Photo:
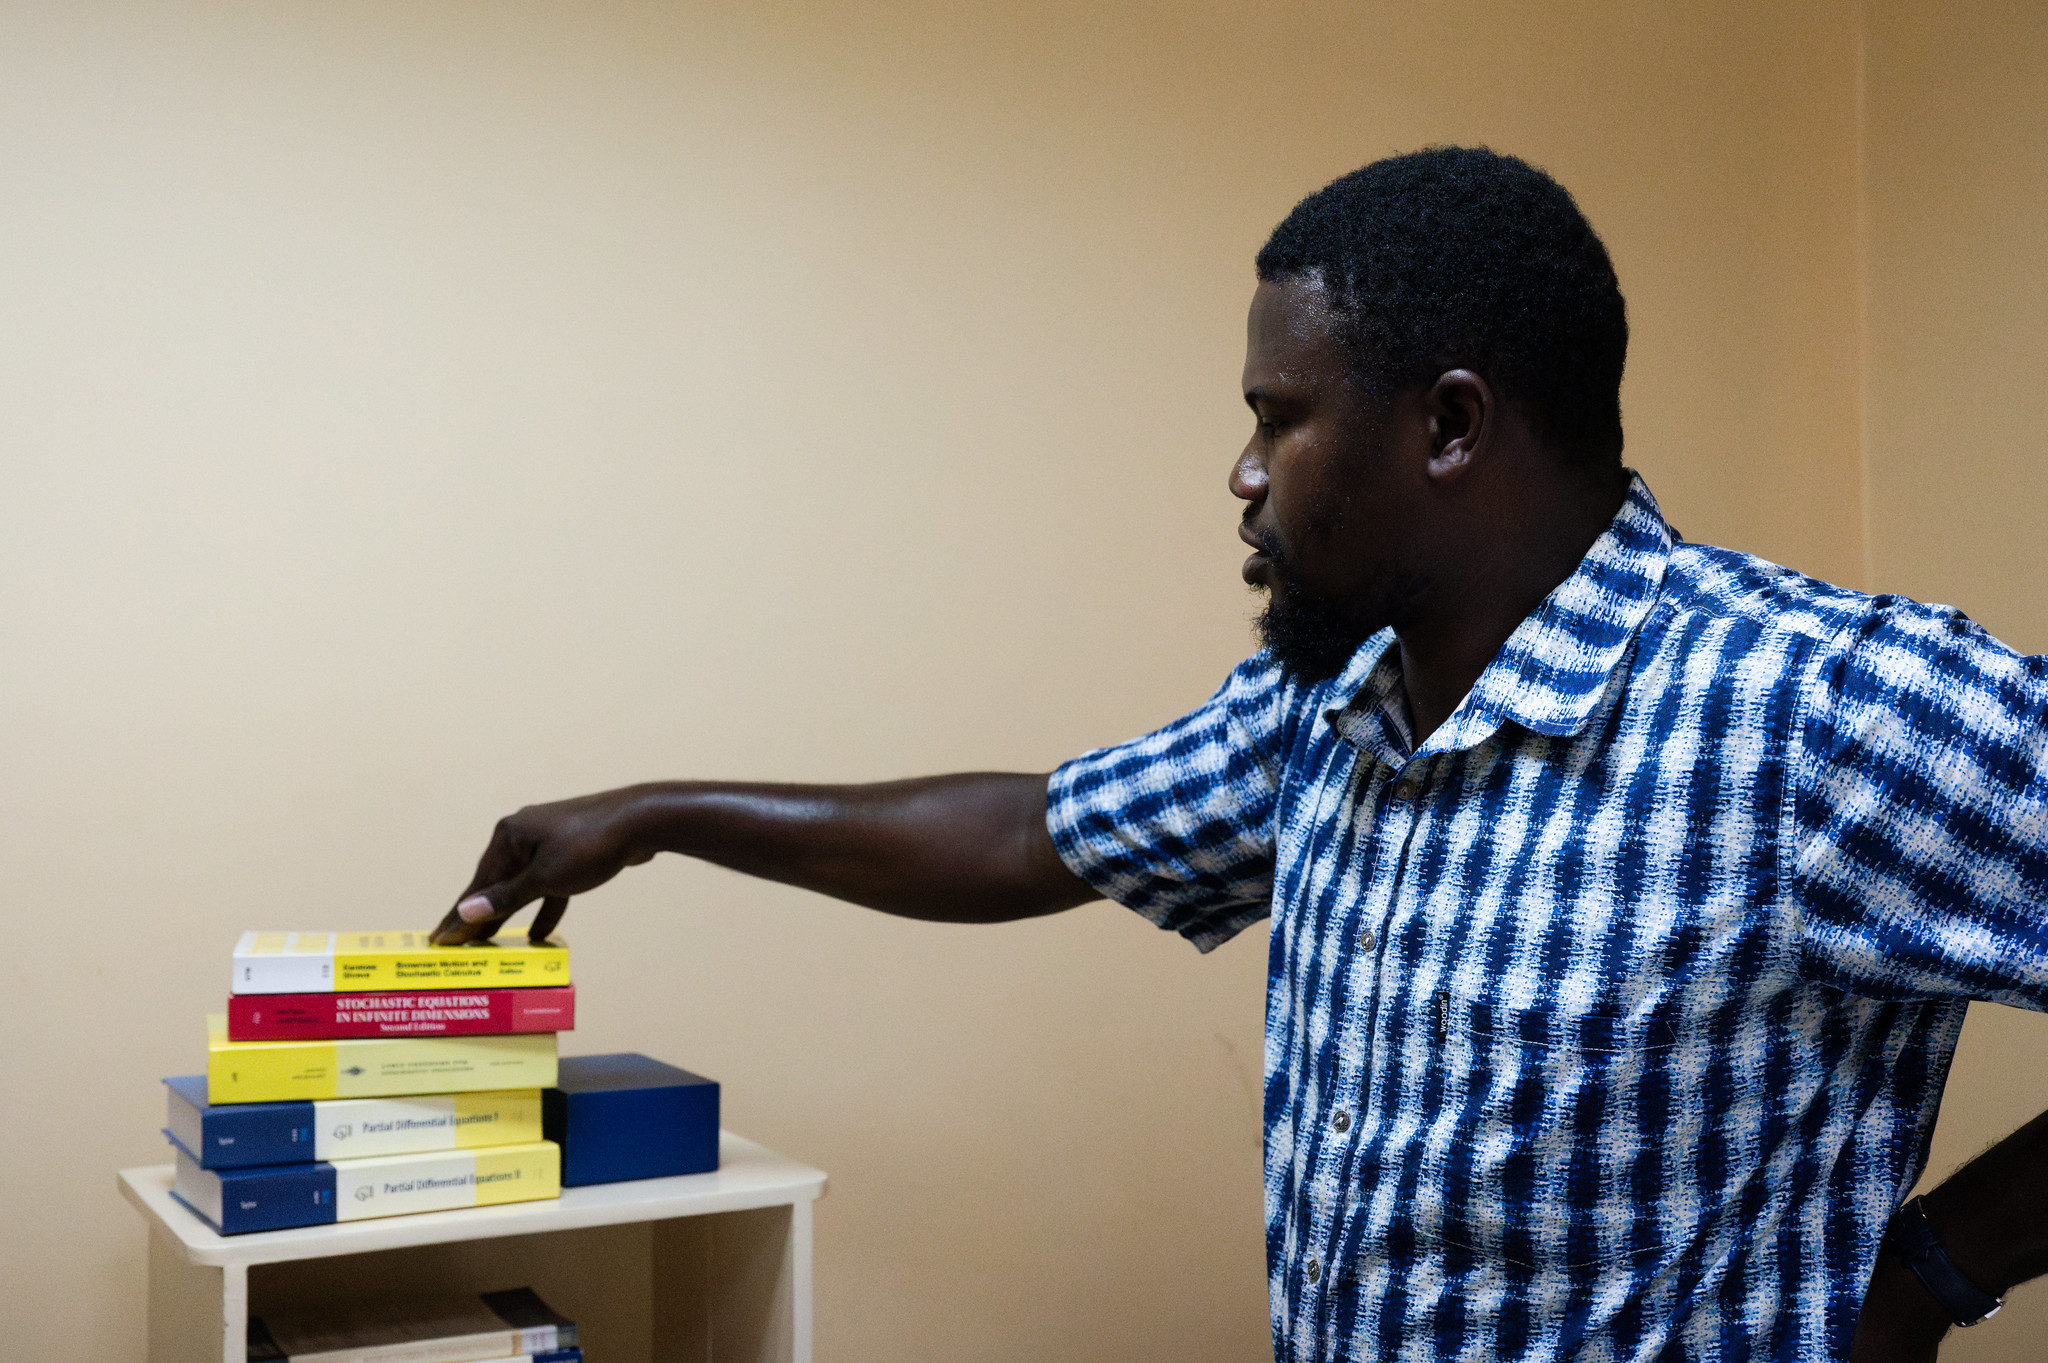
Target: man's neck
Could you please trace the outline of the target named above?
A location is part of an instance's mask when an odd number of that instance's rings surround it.
[[[1414,747],[1419,748],[1450,717],[1515,630],[1553,590],[1571,576],[1618,512],[1630,486],[1625,475],[1610,494],[1563,499],[1541,514],[1522,518],[1515,532],[1498,537],[1494,552],[1471,559],[1457,581],[1430,601],[1429,608],[1396,628]]]

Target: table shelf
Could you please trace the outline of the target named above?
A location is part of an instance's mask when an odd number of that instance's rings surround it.
[[[486,1291],[528,1285],[578,1323],[592,1358],[607,1363],[810,1363],[812,1205],[824,1190],[826,1175],[726,1131],[720,1135],[721,1168],[710,1173],[565,1189],[562,1198],[222,1237],[171,1197],[172,1165],[123,1170],[118,1185],[150,1227],[149,1363],[245,1363],[246,1326],[250,1314],[393,1295]]]

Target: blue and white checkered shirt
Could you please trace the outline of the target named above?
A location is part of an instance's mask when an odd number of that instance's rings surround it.
[[[1517,629],[1448,722],[1415,747],[1391,635],[1375,636],[1336,681],[1302,686],[1254,656],[1202,708],[1150,736],[1066,763],[1049,785],[1049,826],[1065,861],[1099,890],[1206,950],[1272,914],[1265,1062],[1266,1209],[1272,1331],[1280,1360],[1575,1360],[1844,1360],[1886,1220],[1918,1176],[1967,999],[2048,1009],[2048,661],[2018,655],[1951,610],[1833,588],[1743,554],[1678,542],[1641,481],[1577,570]]]

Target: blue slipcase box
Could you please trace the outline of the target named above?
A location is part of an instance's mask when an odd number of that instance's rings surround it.
[[[714,1081],[634,1052],[605,1055],[560,1057],[557,1087],[542,1091],[544,1137],[561,1145],[562,1185],[566,1187],[714,1171],[718,1167],[719,1085]]]

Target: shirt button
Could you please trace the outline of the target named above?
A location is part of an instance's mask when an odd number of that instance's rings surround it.
[[[1331,1124],[1334,1130],[1341,1134],[1347,1131],[1351,1124],[1351,1117],[1347,1110],[1340,1109],[1333,1114]]]
[[[1414,799],[1418,791],[1418,785],[1411,779],[1404,779],[1396,785],[1393,793],[1396,799],[1402,801],[1409,801]]]
[[[1319,1282],[1322,1275],[1322,1268],[1318,1258],[1310,1258],[1307,1263],[1305,1272],[1308,1280],[1312,1285]]]
[[[1376,933],[1370,925],[1360,927],[1357,937],[1359,950],[1368,952],[1374,949],[1377,943]]]

